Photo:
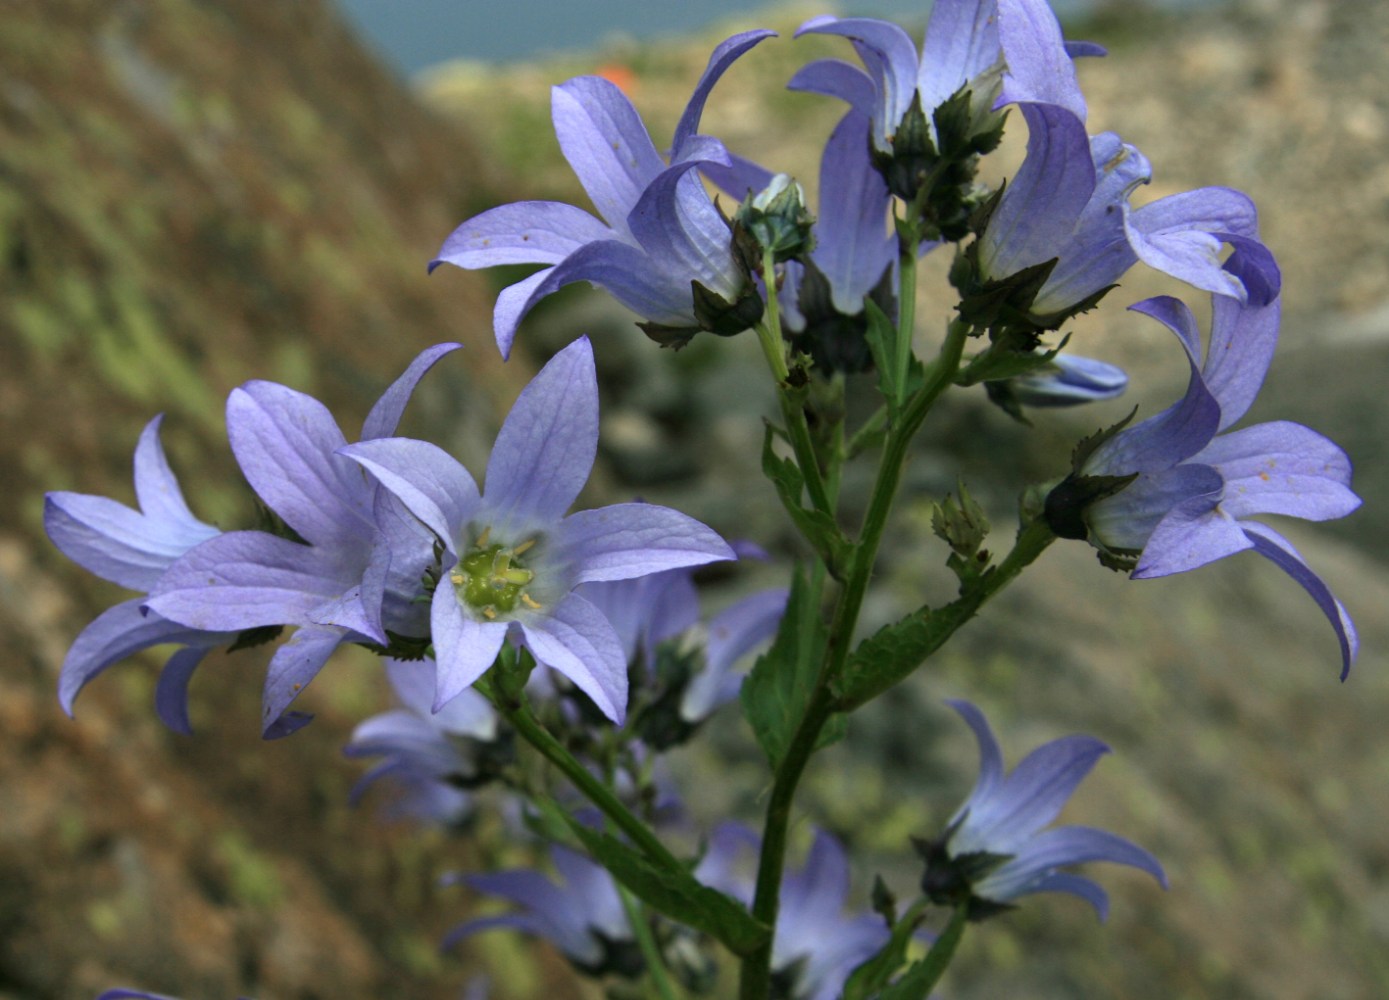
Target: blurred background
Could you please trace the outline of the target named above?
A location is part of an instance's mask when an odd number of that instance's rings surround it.
[[[641,494],[769,547],[779,564],[735,577],[737,586],[770,585],[795,550],[757,467],[760,421],[773,407],[754,342],[700,337],[679,355],[657,350],[601,293],[571,288],[537,310],[511,363],[500,364],[490,335],[491,300],[517,273],[423,269],[460,220],[500,201],[547,197],[584,204],[549,128],[548,87],[575,74],[601,72],[621,82],[663,144],[714,43],[735,29],[769,25],[784,35],[743,59],[714,92],[703,130],[814,187],[818,151],[841,108],[781,89],[797,65],[848,48],[789,37],[808,6],[725,20],[733,4],[647,4],[600,18],[599,5],[218,0],[2,0],[0,8],[0,643],[0,999],[83,998],[120,983],[195,998],[455,997],[473,974],[488,975],[496,997],[587,996],[552,950],[497,932],[443,956],[436,942],[479,901],[434,883],[441,872],[525,861],[486,816],[467,838],[375,822],[376,799],[350,810],[345,795],[362,768],[339,755],[352,726],[388,703],[377,660],[342,653],[301,700],[319,719],[291,740],[261,743],[257,719],[265,651],[211,656],[192,685],[193,740],[163,730],[150,705],[160,656],[144,656],[101,675],[66,719],[53,692],[66,646],[89,619],[127,595],[68,564],[42,537],[42,491],[67,488],[131,501],[130,456],[144,422],[164,411],[164,441],[196,513],[226,528],[248,524],[254,509],[225,448],[221,404],[247,378],[274,378],[324,399],[351,436],[371,403],[422,346],[455,338],[468,345],[427,377],[402,426],[481,467],[497,424],[534,367],[580,332],[593,336],[603,381],[603,455],[585,501],[602,504]],[[1128,870],[1097,873],[1116,898],[1106,926],[1077,901],[1042,897],[967,938],[946,987],[949,997],[1372,998],[1389,995],[1389,702],[1384,439],[1389,326],[1389,7],[1380,0],[1236,0],[1218,4],[1067,4],[1067,36],[1104,42],[1112,56],[1081,65],[1093,131],[1115,129],[1152,159],[1156,176],[1137,201],[1211,183],[1251,193],[1285,275],[1283,343],[1252,419],[1305,421],[1348,448],[1365,508],[1337,524],[1286,528],[1360,624],[1364,655],[1343,685],[1332,633],[1305,593],[1252,554],[1168,580],[1132,583],[1101,568],[1084,545],[1059,545],[897,696],[865,711],[804,792],[801,847],[823,825],[853,846],[856,900],[864,902],[875,871],[905,893],[916,877],[906,838],[935,833],[973,781],[974,741],[940,701],[967,696],[990,712],[1011,763],[1044,739],[1083,730],[1113,745],[1065,818],[1116,830],[1156,852],[1172,877],[1168,894]],[[1018,425],[966,392],[949,401],[915,454],[865,629],[950,593],[927,513],[962,468],[1004,539],[1021,485],[1060,476],[1075,438],[1137,406],[1152,414],[1181,393],[1186,368],[1169,334],[1122,305],[1179,287],[1137,271],[1077,328],[1072,348],[1125,365],[1135,382],[1125,402]],[[759,815],[760,760],[729,717],[679,763],[702,817]],[[931,350],[950,310],[942,260],[930,260],[918,311],[921,350]],[[918,32],[927,8],[905,2],[853,8],[898,17]],[[1018,127],[990,167],[994,181],[1014,170],[1023,146]]]

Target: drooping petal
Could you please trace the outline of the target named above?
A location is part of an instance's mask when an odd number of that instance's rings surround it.
[[[1148,872],[1166,889],[1168,880],[1161,865],[1151,853],[1123,838],[1106,831],[1078,826],[1065,826],[1044,831],[1032,837],[1014,858],[993,872],[975,886],[976,893],[984,898],[1005,901],[1030,893],[1046,891],[1074,891],[1075,886],[1049,879],[1058,869],[1070,865],[1101,861],[1123,864]],[[1082,897],[1095,904],[1090,892],[1081,892]],[[1095,905],[1103,920],[1103,906]]]
[[[1178,505],[1189,504],[1195,509],[1212,509],[1219,502],[1224,480],[1214,468],[1203,464],[1185,464],[1172,469],[1142,475],[1118,494],[1093,505],[1087,512],[1086,520],[1092,537],[1111,549],[1139,551],[1144,548],[1156,527],[1166,515]]]
[[[459,225],[446,239],[429,267],[430,271],[445,262],[466,269],[477,269],[506,264],[557,264],[586,243],[614,237],[616,231],[586,211],[568,204],[548,201],[524,201],[502,205],[483,212]]]
[[[690,158],[689,140],[696,135],[705,104],[712,89],[721,77],[739,57],[764,40],[776,36],[776,32],[764,29],[757,29],[735,34],[719,44],[712,53],[705,70],[697,84],[678,122],[674,132],[671,151],[671,162],[676,163]]]
[[[364,467],[443,543],[448,551],[457,556],[456,546],[463,526],[475,515],[480,504],[480,496],[472,477],[462,465],[441,449],[431,443],[404,438],[383,438],[350,445],[341,449],[341,454]]]
[[[1257,237],[1257,219],[1252,200],[1240,192],[1224,187],[1208,187],[1172,195],[1132,211],[1126,221],[1130,243],[1139,259],[1155,269],[1178,278],[1197,288],[1246,301],[1247,295],[1244,285],[1221,265],[1222,240],[1214,234],[1226,232],[1248,237]]]
[[[59,703],[65,713],[72,715],[75,698],[84,686],[107,667],[149,647],[169,643],[212,645],[231,640],[231,636],[211,635],[143,611],[144,598],[135,598],[110,607],[85,627],[68,650],[60,671],[58,690]]]
[[[1003,779],[1003,760],[1001,750],[983,713],[973,704],[963,700],[947,700],[946,704],[956,711],[970,727],[976,737],[980,758],[979,774],[974,787],[965,803],[948,824],[952,826],[977,802],[989,800],[995,795]]]
[[[134,486],[138,503],[144,515],[160,525],[165,537],[171,540],[177,538],[186,549],[217,533],[217,529],[198,520],[190,510],[164,453],[159,434],[162,418],[161,414],[152,419],[142,431],[134,456]]]
[[[744,279],[732,254],[732,235],[727,223],[710,200],[694,170],[699,165],[697,161],[687,161],[669,168],[651,182],[628,217],[629,229],[650,259],[672,276],[672,284],[683,279],[687,289],[692,279],[730,300],[734,299],[741,290]]]
[[[811,256],[830,283],[832,303],[841,314],[852,316],[862,311],[864,299],[879,283],[896,258],[896,238],[888,232],[886,222],[891,201],[887,185],[868,157],[868,118],[852,112],[843,118],[829,138],[822,158],[820,178],[821,202],[816,228],[817,244]]]
[[[493,324],[495,341],[503,360],[508,360],[519,323],[539,299],[553,291],[565,282],[551,285],[547,284],[555,267],[546,267],[507,287],[498,294],[494,307]],[[542,285],[546,285],[543,292],[536,292]],[[585,247],[570,256],[578,256]],[[612,245],[623,246],[627,244],[616,243]],[[635,248],[631,248],[633,253],[639,253]]]
[[[1231,517],[1238,518],[1267,513],[1288,515],[1318,522],[1348,515],[1360,506],[1360,498],[1349,488],[1351,469],[1349,458],[1334,442],[1300,424],[1284,421],[1256,425],[1216,437],[1195,459],[1215,467],[1225,479],[1225,491],[1220,506]]]
[[[917,85],[923,111],[928,116],[964,86],[979,77],[996,64],[1000,57],[998,3],[994,0],[938,0],[932,7],[925,34],[918,73]]]
[[[1006,60],[1003,88],[995,107],[1011,103],[1040,103],[1064,108],[1083,123],[1087,115],[1086,105],[1076,79],[1074,65],[1068,53],[1055,15],[1046,0],[997,0],[999,44]]]
[[[1220,505],[1212,504],[1206,497],[1177,504],[1157,523],[1143,548],[1142,554],[1132,575],[1134,579],[1155,578],[1194,569],[1248,548],[1251,544],[1237,521]]]
[[[602,77],[578,77],[552,88],[552,116],[556,135],[565,157],[602,218],[619,234],[619,238],[627,238],[626,218],[648,184],[665,166],[635,108],[618,87]]]
[[[573,504],[590,473],[596,453],[598,434],[598,407],[596,373],[591,345],[583,336],[554,356],[522,391],[501,428],[489,460],[484,487],[484,513],[488,523],[505,539],[555,524]]]
[[[787,89],[833,97],[843,100],[872,123],[874,117],[877,88],[872,78],[860,68],[842,60],[834,59],[819,59],[802,66],[793,76],[787,85]]]
[[[329,545],[351,537],[369,538],[372,531],[369,514],[370,488],[357,470],[334,453],[347,443],[331,414],[317,399],[277,383],[254,380],[231,392],[227,404],[227,430],[232,449],[247,481],[265,503],[305,540],[315,545]]]
[[[300,628],[277,649],[270,662],[263,694],[262,712],[263,734],[267,739],[289,734],[276,729],[276,725],[286,713],[288,706],[317,675],[327,660],[348,635],[345,629],[320,626],[306,626]],[[295,731],[303,725],[293,725],[290,731]]]
[[[465,613],[452,586],[445,580],[440,583],[431,602],[431,630],[437,666],[436,691],[432,710],[438,711],[468,688],[495,662],[510,627],[508,622],[477,622]]]
[[[657,572],[736,558],[731,548],[712,530],[684,514],[661,506],[642,503],[630,503],[577,512],[561,521],[556,539],[557,558],[573,567],[576,583],[627,579]]]
[[[438,360],[461,347],[459,343],[442,343],[426,349],[420,353],[374,404],[363,424],[361,439],[366,440],[388,437],[394,434],[405,407],[419,382]]]
[[[1256,551],[1280,567],[1308,592],[1327,617],[1336,633],[1344,663],[1340,676],[1344,682],[1358,653],[1358,634],[1346,609],[1325,584],[1307,565],[1295,548],[1280,534],[1258,522],[1246,521],[1241,525]]]
[[[627,666],[623,657],[621,644],[613,628],[596,608],[577,594],[570,593],[552,608],[521,620],[526,645],[537,660],[564,675],[593,700],[600,711],[620,726],[625,717],[628,688]]]
[[[1086,463],[1085,470],[1089,475],[1127,475],[1135,473],[1161,473],[1190,458],[1208,444],[1214,436],[1220,419],[1219,404],[1207,388],[1196,366],[1192,363],[1187,391],[1182,400],[1160,413],[1118,433],[1099,447]]]
[[[244,531],[222,534],[191,550],[168,569],[145,603],[159,615],[203,631],[235,632],[263,626],[307,623],[313,610],[340,597],[352,584],[352,568],[338,562],[338,553],[318,547],[306,546],[262,532]],[[360,565],[355,576],[360,579]]]
[[[1204,378],[1221,406],[1220,431],[1231,426],[1245,415],[1261,387],[1272,360],[1278,337],[1281,308],[1278,298],[1262,306],[1221,295],[1213,297],[1211,341],[1203,371]]]
[[[796,37],[806,34],[825,34],[842,36],[851,40],[874,81],[879,93],[873,117],[875,140],[890,139],[910,107],[915,95],[919,62],[915,45],[902,28],[889,22],[866,18],[838,18],[821,15],[806,22],[796,31]]]
[[[183,735],[193,735],[188,710],[188,687],[192,676],[209,651],[209,647],[189,646],[174,653],[162,669],[156,685],[155,704],[157,715],[170,729]]]

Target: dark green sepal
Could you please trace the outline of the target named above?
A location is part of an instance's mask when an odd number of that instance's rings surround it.
[[[571,817],[566,817],[571,832],[613,877],[649,906],[673,919],[720,941],[736,955],[745,956],[757,951],[770,938],[771,929],[754,918],[741,903],[723,893],[702,884],[685,867],[660,865],[609,834],[589,827]]]
[[[876,359],[867,339],[870,321],[866,309],[848,316],[834,307],[830,283],[813,260],[807,258],[802,261],[804,272],[798,287],[797,304],[806,324],[800,332],[784,331],[794,348],[812,358],[816,370],[824,374],[865,372],[873,368]],[[893,269],[890,264],[866,299],[895,322],[897,303],[892,284]]]
[[[755,326],[762,318],[764,311],[764,303],[754,283],[749,279],[736,299],[731,302],[695,280],[691,281],[695,316],[701,330],[720,336],[733,336]]]
[[[257,647],[273,641],[279,637],[285,626],[281,625],[269,625],[246,629],[238,633],[236,638],[227,649],[228,653]]]
[[[1119,493],[1138,477],[1138,473],[1121,476],[1084,476],[1073,473],[1064,479],[1048,493],[1044,506],[1044,518],[1056,537],[1075,540],[1089,540],[1090,534],[1085,515],[1091,505]]]
[[[420,637],[403,635],[386,629],[388,641],[386,645],[375,643],[360,643],[362,647],[379,656],[408,661],[418,661],[426,658],[433,642],[429,636]]]
[[[936,905],[955,907],[966,904],[970,909],[970,920],[976,920],[1013,907],[1009,905],[982,899],[974,894],[972,887],[1015,856],[979,851],[952,856],[948,850],[948,842],[958,827],[958,821],[937,838],[932,840],[913,838],[913,845],[925,865],[920,885],[925,896]]]
[[[525,701],[524,689],[537,663],[527,650],[504,644],[490,673],[495,695],[509,704],[520,705]]]
[[[700,722],[691,723],[682,717],[680,708],[684,695],[697,670],[698,652],[681,648],[677,642],[665,642],[656,649],[656,663],[647,666],[650,676],[644,683],[630,685],[633,691],[654,690],[654,694],[636,709],[628,725],[652,751],[663,752],[686,742],[699,728]]]

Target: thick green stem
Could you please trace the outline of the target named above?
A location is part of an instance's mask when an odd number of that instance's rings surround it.
[[[642,821],[627,809],[605,785],[595,777],[558,742],[534,717],[527,706],[508,705],[505,700],[494,696],[493,703],[521,736],[554,765],[619,829],[654,862],[669,868],[681,868],[681,864]]]
[[[928,370],[921,390],[910,400],[888,435],[869,505],[845,583],[837,603],[825,656],[804,715],[777,769],[768,801],[752,916],[769,926],[775,926],[792,804],[796,787],[834,707],[829,684],[846,663],[859,615],[911,441],[934,402],[953,383],[970,327],[959,319],[951,324],[939,355]],[[765,1000],[770,982],[771,942],[743,962],[741,1000]]]
[[[905,396],[912,352],[914,325],[917,249],[915,237],[909,241],[903,240],[899,257],[900,286],[902,290],[899,306],[899,318],[894,365],[895,384]]]
[[[834,512],[810,435],[803,405],[795,396],[796,391],[789,384],[790,372],[787,365],[783,344],[775,284],[774,261],[771,252],[765,252],[763,264],[767,294],[767,305],[764,320],[755,327],[765,357],[776,382],[777,394],[788,437],[805,482],[806,489],[814,508],[833,518]]]

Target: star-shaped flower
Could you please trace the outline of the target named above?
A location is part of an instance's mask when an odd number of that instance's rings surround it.
[[[442,573],[431,602],[430,621],[438,672],[436,710],[467,688],[492,665],[508,638],[526,647],[539,662],[559,671],[589,696],[607,717],[621,723],[627,702],[627,666],[622,644],[607,617],[573,589],[585,582],[627,579],[675,568],[734,558],[733,550],[709,528],[672,509],[644,503],[622,504],[566,515],[588,477],[596,454],[598,427],[597,383],[591,347],[584,337],[557,354],[524,390],[503,424],[491,454],[482,494],[463,465],[432,444],[406,439],[368,441],[341,450],[367,469],[435,535],[443,549]]]

